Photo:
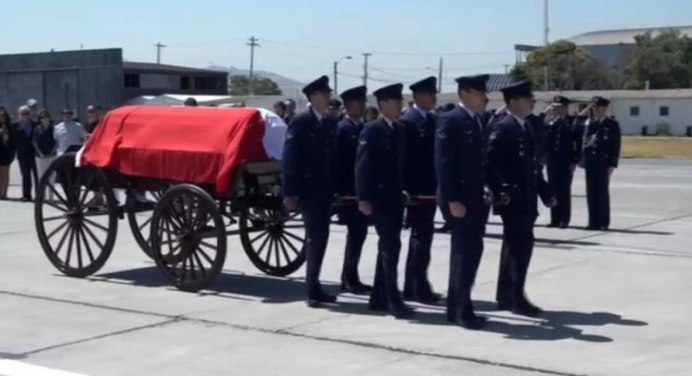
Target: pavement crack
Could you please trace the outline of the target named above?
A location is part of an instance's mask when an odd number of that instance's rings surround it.
[[[45,347],[18,354],[21,357],[25,357],[57,349],[81,344],[131,333],[144,330],[162,327],[182,321],[180,318],[175,318],[174,318],[151,324],[139,326],[117,331],[73,341]]]
[[[213,320],[197,319],[181,315],[172,315],[122,308],[76,301],[46,297],[21,293],[0,290],[0,295],[5,295],[73,305],[119,312],[164,318],[164,321],[109,333],[84,339],[38,349],[16,355],[22,357],[55,349],[84,343],[144,330],[156,328],[183,322],[196,323],[206,325],[225,327],[237,330],[325,342],[391,352],[411,356],[417,356],[472,363],[481,365],[554,376],[589,376],[584,374],[572,373],[495,361],[473,357],[440,354],[427,351],[417,350],[374,343],[299,333],[285,329],[269,329],[245,325],[222,322]]]

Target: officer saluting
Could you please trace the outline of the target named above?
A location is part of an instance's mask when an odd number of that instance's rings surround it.
[[[485,188],[483,165],[485,149],[484,111],[486,104],[486,82],[490,76],[480,76],[462,77],[457,79],[460,104],[452,111],[442,114],[438,122],[436,138],[435,164],[438,181],[438,201],[446,222],[451,226],[451,255],[449,285],[447,305],[447,317],[449,321],[470,329],[481,329],[486,322],[485,318],[476,316],[471,299],[471,293],[484,248],[483,239],[487,218],[488,207],[484,201]]]
[[[583,159],[586,172],[587,198],[589,213],[589,230],[608,230],[610,225],[610,206],[609,183],[613,172],[618,166],[621,148],[621,131],[619,123],[607,116],[610,101],[601,97],[594,97],[590,106],[585,111],[593,110],[593,116],[585,125],[583,145]]]
[[[530,82],[522,82],[502,89],[507,107],[507,115],[494,125],[490,135],[487,154],[486,179],[497,200],[494,213],[501,216],[503,223],[503,240],[500,270],[497,292],[497,299],[500,310],[510,310],[517,314],[529,316],[538,316],[543,312],[526,298],[524,290],[527,274],[534,246],[534,224],[538,215],[537,194],[550,206],[555,206],[555,199],[550,197],[550,188],[543,178],[537,156],[537,150],[531,127],[526,118],[531,114],[533,107],[533,97]]]
[[[411,196],[426,196],[434,198],[436,194],[436,182],[434,156],[435,140],[436,116],[430,112],[435,108],[437,101],[437,78],[429,77],[410,86],[415,104],[400,119],[405,134],[404,161],[404,190]],[[440,296],[434,293],[427,274],[431,259],[431,249],[434,232],[434,222],[437,206],[434,200],[420,200],[415,204],[407,208],[406,225],[411,229],[404,287],[404,299],[417,301],[424,304],[435,304],[440,300]]]
[[[575,130],[574,118],[569,115],[570,100],[563,96],[556,96],[548,111],[552,111],[553,115],[548,121],[548,129],[547,163],[548,181],[557,200],[557,205],[551,209],[551,221],[548,227],[558,227],[564,229],[569,226],[571,218],[571,187],[575,170],[579,161],[579,155],[578,148],[581,143],[577,141],[582,135]]]
[[[402,165],[403,130],[397,120],[401,113],[403,104],[402,85],[398,84],[382,88],[374,92],[382,115],[379,119],[366,124],[360,137],[356,163],[356,192],[360,210],[366,215],[372,218],[379,237],[378,250],[378,259],[373,290],[370,300],[370,309],[377,311],[390,311],[396,318],[409,318],[413,313],[412,309],[405,305],[397,285],[397,270],[401,244],[400,238],[403,222],[404,209]]]
[[[335,164],[336,195],[350,197],[355,196],[355,169],[356,153],[359,141],[359,137],[364,124],[363,119],[365,112],[367,100],[367,86],[360,86],[344,91],[341,95],[345,108],[347,117],[338,123],[338,131]],[[347,226],[347,233],[341,284],[342,290],[356,294],[365,294],[371,292],[372,287],[362,283],[359,276],[358,267],[361,256],[363,245],[366,239],[368,231],[368,220],[360,211],[356,205],[339,207],[338,212],[340,222]]]
[[[300,207],[305,224],[307,239],[306,245],[307,263],[307,272],[306,276],[308,300],[308,306],[315,307],[322,303],[333,303],[337,298],[328,294],[323,290],[319,280],[320,272],[329,237],[330,223],[330,209],[333,197],[332,190],[331,164],[336,141],[336,125],[327,114],[331,93],[328,77],[324,76],[304,87],[303,91],[310,103],[310,107],[293,118],[288,127],[283,153],[282,188],[286,209],[293,211]]]

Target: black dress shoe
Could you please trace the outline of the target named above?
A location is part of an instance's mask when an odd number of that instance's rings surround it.
[[[353,281],[349,282],[345,281],[342,281],[341,288],[344,292],[347,292],[356,295],[366,295],[372,293],[372,286],[366,285],[359,281]]]
[[[398,319],[407,319],[411,318],[414,314],[414,310],[402,302],[402,303],[393,304],[389,305],[389,310],[394,317]]]
[[[337,302],[337,297],[322,292],[310,295],[307,300],[307,306],[311,308],[316,308],[323,304],[331,304]]]
[[[414,299],[410,299],[412,300],[425,305],[438,305],[443,301],[442,296],[443,295],[432,292],[428,294],[425,294]]]
[[[566,224],[564,223],[560,225],[560,229],[567,229],[569,228],[569,224]]]
[[[527,301],[516,305],[512,311],[514,313],[521,316],[536,318],[540,317],[543,313],[543,310],[538,307]]]
[[[599,227],[595,226],[589,226],[585,228],[585,230],[592,231],[599,231],[600,229]]]
[[[555,223],[551,223],[546,226],[548,228],[556,228],[560,226],[559,224]]]
[[[31,198],[23,197],[20,201],[24,203],[31,202],[32,200]]]
[[[500,301],[499,303],[498,301],[497,310],[500,311],[513,311],[514,309],[514,304],[510,302],[504,301]]]
[[[387,312],[389,309],[388,304],[385,302],[371,302],[373,301],[369,302],[368,306],[371,311],[378,312]]]
[[[473,315],[468,317],[461,317],[454,319],[447,318],[451,323],[462,327],[469,330],[480,330],[485,327],[488,320],[485,317]]]

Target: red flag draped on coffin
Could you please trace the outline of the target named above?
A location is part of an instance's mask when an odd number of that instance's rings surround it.
[[[232,175],[243,163],[269,161],[262,142],[265,131],[265,125],[260,112],[254,109],[232,109],[177,107],[127,106],[109,112],[85,146],[81,163],[118,171],[124,175],[182,182],[215,185],[217,193],[224,194],[229,191]]]

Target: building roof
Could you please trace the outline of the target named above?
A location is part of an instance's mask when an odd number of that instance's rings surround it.
[[[507,86],[508,86],[514,82],[514,80],[512,76],[508,74],[490,74],[487,84],[487,92],[496,92]]]
[[[170,72],[183,73],[198,73],[205,74],[224,75],[225,73],[220,71],[179,66],[162,64],[151,63],[133,62],[123,62],[123,68],[127,70],[152,71]]]
[[[612,30],[594,31],[578,35],[568,39],[569,40],[580,46],[606,45],[629,44],[634,44],[636,36],[644,34],[650,31],[655,35],[659,33],[663,30],[678,30],[684,35],[692,36],[692,26],[681,26],[679,27],[660,27],[648,28],[628,29]]]

